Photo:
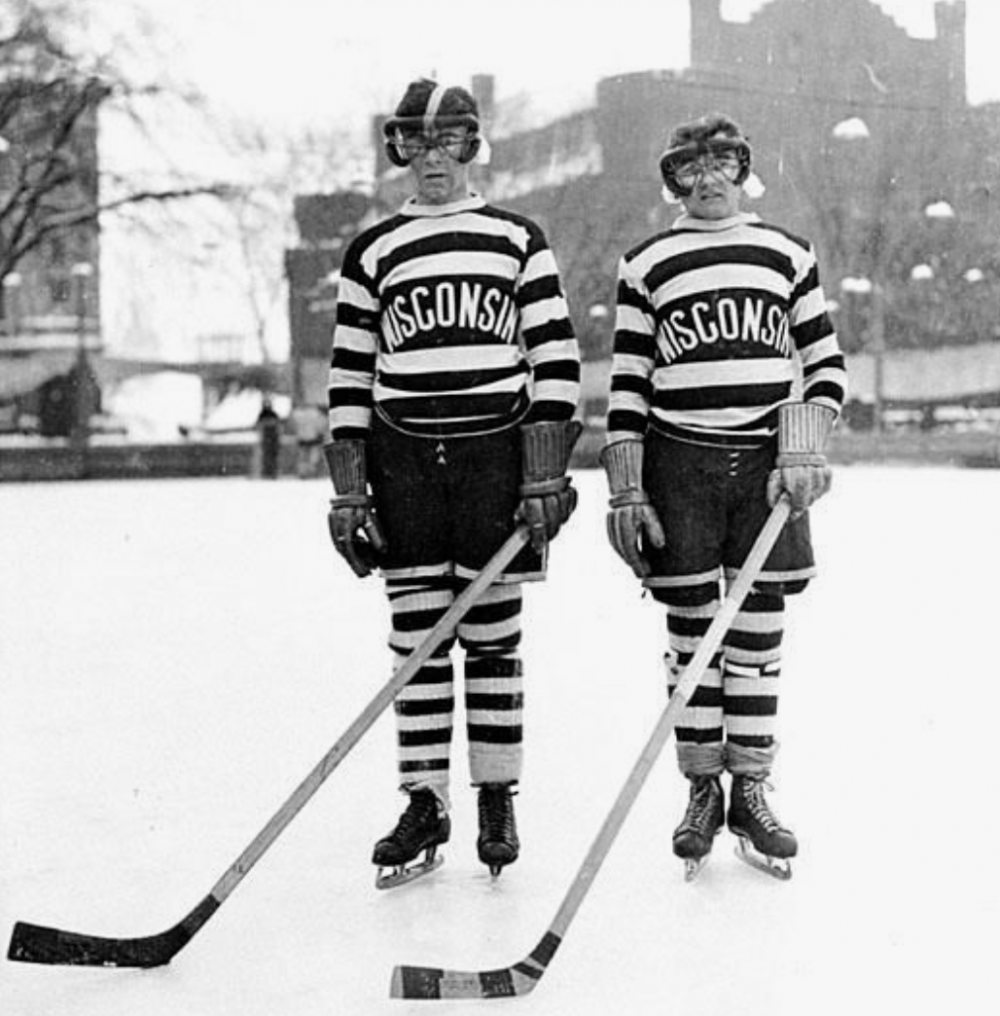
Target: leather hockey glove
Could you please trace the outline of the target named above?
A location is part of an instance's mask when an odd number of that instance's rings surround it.
[[[539,553],[543,552],[549,542],[555,538],[564,523],[569,519],[577,504],[577,492],[566,474],[572,451],[581,433],[582,425],[577,421],[544,421],[521,426],[523,481],[519,489],[521,500],[514,517],[529,527],[532,548]]]
[[[335,440],[323,447],[337,497],[331,499],[328,517],[328,528],[335,548],[358,577],[366,577],[376,568],[386,544],[367,490],[366,451],[365,442],[360,439]]]
[[[783,492],[787,492],[791,501],[793,516],[801,514],[830,490],[832,474],[823,451],[836,419],[835,411],[825,406],[807,402],[797,402],[783,405],[779,408],[778,451],[775,468],[769,476],[767,491],[768,503],[773,507]]]
[[[642,486],[643,444],[641,440],[628,438],[606,446],[599,457],[606,472],[610,493],[607,533],[612,547],[639,579],[649,574],[650,566],[643,553],[646,544],[661,549],[665,544],[665,534],[658,516]]]

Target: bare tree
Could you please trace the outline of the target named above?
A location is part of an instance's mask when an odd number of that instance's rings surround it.
[[[200,195],[225,193],[219,182],[198,180],[168,170],[157,178],[130,178],[126,175],[102,173],[97,152],[98,116],[110,104],[139,127],[150,99],[170,92],[169,87],[154,83],[136,83],[123,62],[118,64],[106,53],[87,52],[78,42],[83,26],[78,8],[63,0],[1,0],[0,5],[0,259],[0,280],[12,272],[23,258],[53,234],[96,223],[103,214],[144,204],[169,202]],[[187,101],[196,98],[189,93],[180,97]]]
[[[285,250],[298,244],[293,211],[295,197],[359,186],[358,177],[364,175],[363,164],[371,159],[347,133],[339,129],[319,130],[313,128],[281,129],[250,122],[229,120],[215,123],[221,148],[230,156],[234,168],[230,184],[211,214],[201,219],[202,247],[240,295],[254,330],[256,345],[264,363],[271,359],[267,340],[269,328],[276,311],[284,311],[286,291],[283,264]]]

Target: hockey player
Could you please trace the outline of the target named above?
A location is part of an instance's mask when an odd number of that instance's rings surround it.
[[[665,186],[684,210],[671,227],[630,250],[620,261],[607,438],[602,456],[611,494],[607,528],[612,546],[666,610],[668,686],[671,692],[721,603],[722,584],[740,568],[771,507],[784,491],[791,497],[793,514],[676,728],[678,766],[690,782],[689,806],[673,837],[673,848],[692,877],[704,861],[723,822],[738,836],[743,858],[787,878],[798,841],[770,808],[764,792],[777,750],[776,721],[785,596],[801,591],[815,572],[806,510],[829,489],[831,476],[823,451],[845,397],[845,364],[826,307],[813,248],[804,240],[740,210],[742,187],[751,169],[751,147],[739,126],[725,115],[715,114],[677,126],[659,163]],[[721,776],[728,770],[732,779],[727,813]]]
[[[373,849],[379,886],[395,885],[436,866],[435,847],[449,840],[449,761],[455,703],[452,651],[456,640],[464,651],[464,692],[470,776],[478,791],[478,856],[495,875],[519,855],[512,796],[522,770],[521,583],[544,577],[548,545],[573,510],[577,497],[565,473],[578,427],[572,422],[579,391],[579,353],[553,255],[540,228],[527,218],[490,205],[471,187],[470,166],[483,142],[476,101],[468,91],[423,79],[411,83],[384,129],[388,159],[411,173],[416,193],[397,213],[366,230],[349,245],[342,265],[329,385],[331,440],[326,449],[336,495],[331,504],[330,531],[336,548],[359,577],[380,568],[391,610],[390,644],[398,664],[411,653],[521,520],[530,526],[531,541],[396,699],[399,783],[410,801],[396,827]]]

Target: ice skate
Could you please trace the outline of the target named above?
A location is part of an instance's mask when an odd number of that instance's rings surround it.
[[[751,866],[781,880],[789,880],[792,874],[790,860],[797,853],[798,845],[794,834],[782,825],[771,810],[764,796],[765,787],[770,790],[763,777],[734,775],[727,821],[729,829],[738,837],[737,856]]]
[[[487,783],[480,786],[478,799],[479,831],[477,846],[479,859],[488,866],[492,876],[496,878],[505,866],[517,860],[519,847],[513,804],[513,790],[510,784]]]
[[[410,795],[410,803],[400,818],[395,829],[376,843],[371,861],[379,867],[375,886],[380,889],[394,888],[429,873],[441,865],[444,857],[437,855],[437,847],[450,839],[450,820],[436,794],[429,790],[415,790]],[[425,852],[423,859],[412,864],[421,852]]]
[[[694,879],[707,862],[714,840],[724,822],[724,799],[719,777],[712,775],[688,777],[691,783],[689,801],[683,820],[673,833],[673,850],[675,855],[683,859],[685,864],[685,878],[688,882]]]

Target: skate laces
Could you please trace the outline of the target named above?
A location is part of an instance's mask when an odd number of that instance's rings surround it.
[[[438,807],[436,796],[431,792],[411,794],[409,805],[401,816],[396,828],[392,833],[390,838],[394,840],[405,840],[413,833],[419,832],[429,820],[437,815]]]
[[[764,796],[764,790],[773,790],[773,786],[761,778],[760,780],[744,780],[743,785],[743,798],[755,819],[769,832],[778,831],[782,828],[780,823],[770,808]]]
[[[715,784],[711,780],[706,780],[702,783],[693,785],[692,791],[683,826],[703,833],[709,828],[713,804],[716,794]]]

